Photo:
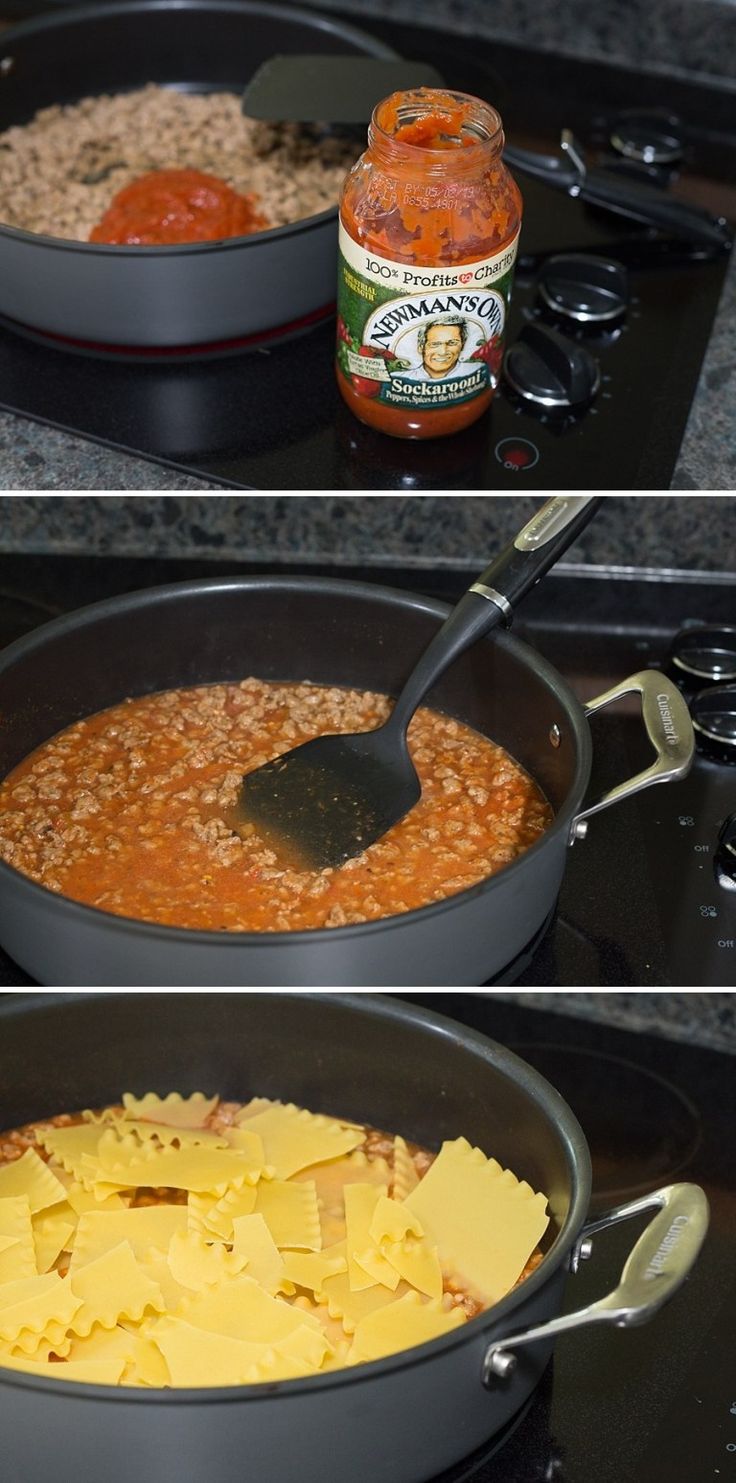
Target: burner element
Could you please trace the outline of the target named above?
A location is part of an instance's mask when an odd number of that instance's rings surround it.
[[[699,691],[690,702],[690,710],[698,748],[706,755],[717,761],[736,764],[736,685],[720,685]]]
[[[584,347],[575,344],[554,330],[531,323],[526,325],[517,341],[506,354],[504,365],[506,381],[513,391],[537,413],[579,411],[594,399],[600,385],[600,373],[598,362]]]
[[[59,615],[62,609],[49,603],[24,597],[15,592],[0,589],[0,648],[14,641],[41,624]]]
[[[155,346],[124,345],[75,339],[31,326],[0,315],[0,326],[41,345],[98,360],[147,364],[184,364],[188,362],[209,360],[240,355],[245,352],[262,351],[273,345],[289,342],[304,335],[333,316],[336,305],[332,302],[300,318],[258,333],[226,340],[187,345]]]
[[[670,652],[668,671],[683,688],[695,685],[699,688],[707,684],[720,684],[736,680],[736,626],[693,626],[679,631],[673,640]]]
[[[614,150],[625,158],[646,164],[673,166],[681,161],[684,151],[684,143],[681,123],[677,117],[658,110],[627,110],[618,115],[611,127],[610,142]]]
[[[609,323],[624,317],[628,301],[628,276],[623,264],[592,254],[556,254],[547,260],[539,276],[537,287],[539,297],[545,306],[556,313],[581,325]]]
[[[517,1476],[514,1464],[519,1459],[509,1454],[509,1442],[518,1431],[518,1436],[511,1444],[511,1453],[524,1456],[524,1476],[528,1483],[536,1483],[558,1475],[552,1470],[557,1467],[558,1461],[550,1433],[549,1411],[551,1399],[552,1365],[545,1372],[536,1389],[520,1409],[485,1445],[433,1479],[431,1483],[500,1483],[503,1478]],[[503,1449],[503,1454],[497,1465],[493,1461]],[[528,1425],[522,1425],[528,1417]],[[508,1461],[510,1472],[506,1467]]]
[[[655,1073],[623,1059],[585,1049],[535,1043],[515,1044],[511,1047],[538,1070],[556,1087],[578,1117],[590,1147],[593,1171],[592,1204],[598,1209],[655,1189],[674,1178],[691,1163],[701,1143],[701,1125],[697,1110],[676,1087]]]

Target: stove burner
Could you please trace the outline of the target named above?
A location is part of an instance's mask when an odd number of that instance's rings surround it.
[[[692,1161],[702,1140],[701,1120],[697,1109],[677,1088],[656,1073],[619,1058],[585,1049],[532,1043],[515,1043],[511,1048],[538,1069],[564,1097],[580,1121],[590,1147],[593,1173],[592,1206],[600,1208],[653,1190],[680,1174]]]
[[[183,364],[235,356],[264,349],[299,338],[332,317],[335,311],[335,304],[331,303],[301,318],[256,334],[227,340],[193,345],[169,346],[149,346],[121,345],[74,339],[12,320],[0,314],[0,324],[12,332],[43,346],[101,360],[136,363]]]
[[[620,114],[612,126],[610,136],[611,146],[625,158],[646,164],[663,165],[673,165],[681,161],[684,151],[684,143],[681,123],[677,117],[658,110],[627,110]]]
[[[538,1393],[546,1389],[544,1379],[538,1388],[510,1420],[488,1443],[465,1458],[449,1470],[437,1475],[431,1483],[467,1483],[475,1480],[480,1483],[491,1476],[486,1472],[486,1467],[505,1446],[527,1416],[532,1407],[538,1399]],[[494,1468],[493,1477],[497,1476]]]
[[[544,305],[555,313],[583,325],[609,324],[624,317],[628,300],[628,275],[623,264],[592,254],[555,254],[547,260],[539,276],[537,287],[538,294]]]
[[[59,615],[63,609],[38,601],[26,599],[13,592],[0,589],[1,618],[0,623],[0,648],[16,640],[40,625]]]
[[[522,951],[502,970],[500,974],[487,982],[486,987],[498,986],[506,986],[515,983],[528,967],[551,928],[555,918],[556,908],[553,909],[541,927]]]

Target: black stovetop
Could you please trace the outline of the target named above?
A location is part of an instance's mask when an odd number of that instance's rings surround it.
[[[527,1411],[499,1450],[470,1459],[432,1483],[696,1483],[731,1483],[736,1475],[736,1386],[733,1364],[736,1321],[736,1165],[732,1159],[736,1126],[736,1061],[730,1055],[498,1001],[489,995],[434,995],[406,997],[459,1020],[510,1046],[551,1080],[579,1118],[591,1148],[593,1163],[593,1211],[598,1214],[614,1205],[677,1180],[701,1183],[711,1204],[711,1227],[698,1263],[684,1287],[652,1323],[633,1330],[585,1329],[563,1336]],[[611,1291],[643,1222],[627,1222],[595,1237],[593,1258],[568,1282],[564,1311],[573,1311]]]
[[[590,409],[561,423],[518,409],[502,389],[489,414],[461,435],[424,444],[393,440],[361,426],[344,407],[334,385],[332,321],[282,344],[210,359],[112,361],[56,349],[0,325],[0,405],[231,487],[270,489],[448,489],[664,488],[670,482],[729,259],[698,262],[623,220],[595,212],[533,181],[522,181],[525,214],[508,341],[537,313],[535,279],[543,258],[562,249],[590,251],[620,260],[629,267],[631,303],[623,326],[601,333],[580,332],[601,366],[602,388]],[[380,22],[370,28],[403,54],[437,63],[450,85],[486,96],[500,108],[511,143],[556,152],[561,127],[571,125],[592,154],[608,137],[612,117],[639,105],[676,113],[685,121],[686,153],[680,192],[719,208],[719,183],[736,177],[736,134],[726,101],[710,87],[443,33]]]
[[[736,981],[736,894],[718,883],[713,866],[719,826],[736,808],[736,768],[698,756],[690,776],[681,783],[653,788],[591,819],[587,837],[570,850],[557,913],[541,943],[508,967],[498,982],[532,987],[732,987]],[[708,579],[694,572],[689,579],[599,577],[558,570],[528,596],[513,631],[530,641],[561,671],[581,698],[590,699],[630,673],[665,663],[673,634],[687,622],[733,623],[736,610],[736,578]],[[133,588],[192,577],[264,571],[253,563],[70,557],[0,556],[0,646],[58,613]],[[624,708],[605,712],[593,719],[594,762],[590,798],[638,771],[652,759],[638,719]],[[455,601],[468,584],[468,571],[328,568],[289,566],[289,570],[382,581]],[[29,982],[21,969],[0,951],[0,986],[11,987]]]

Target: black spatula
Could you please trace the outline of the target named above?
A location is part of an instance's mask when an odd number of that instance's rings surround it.
[[[422,790],[409,754],[406,728],[426,693],[456,657],[499,624],[509,624],[516,604],[564,552],[593,515],[601,500],[584,494],[551,498],[464,595],[428,647],[400,693],[389,720],[373,731],[320,737],[294,749],[245,776],[236,808],[235,828],[250,823],[285,859],[313,869],[339,865],[376,841],[415,805]]]
[[[246,86],[242,100],[242,111],[249,117],[271,122],[321,122],[338,124],[367,123],[376,104],[391,93],[421,87],[441,87],[444,83],[439,73],[428,63],[395,58],[379,58],[368,56],[321,54],[278,54],[264,62]]]
[[[321,123],[338,125],[367,124],[377,103],[395,91],[445,87],[440,75],[429,63],[366,56],[307,54],[278,54],[264,62],[247,84],[241,104],[246,116],[270,122]],[[548,156],[509,146],[504,149],[504,160],[510,168],[600,208],[698,245],[705,255],[718,254],[732,246],[733,233],[725,219],[640,181],[628,179],[600,167],[588,167],[577,141],[568,129],[561,130],[561,155]]]

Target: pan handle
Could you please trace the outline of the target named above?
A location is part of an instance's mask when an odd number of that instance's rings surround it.
[[[643,670],[627,678],[584,705],[586,717],[630,693],[639,693],[642,701],[642,718],[649,739],[657,754],[655,761],[648,768],[604,793],[598,800],[577,814],[571,825],[570,844],[585,837],[589,817],[651,785],[680,779],[688,773],[692,764],[695,748],[694,733],[687,705],[674,683],[657,670]]]
[[[592,1234],[653,1208],[658,1211],[631,1251],[618,1284],[608,1295],[584,1308],[492,1342],[485,1351],[482,1367],[482,1380],[485,1388],[491,1388],[510,1375],[518,1363],[513,1349],[540,1339],[548,1340],[568,1330],[597,1323],[608,1323],[618,1327],[626,1327],[648,1322],[674,1294],[688,1275],[698,1255],[708,1229],[709,1209],[705,1194],[699,1186],[687,1183],[677,1183],[615,1208],[585,1225],[573,1251],[572,1266],[574,1271],[581,1255],[590,1255]]]

